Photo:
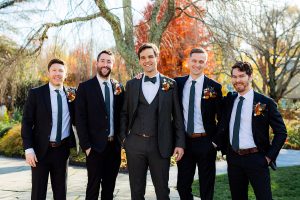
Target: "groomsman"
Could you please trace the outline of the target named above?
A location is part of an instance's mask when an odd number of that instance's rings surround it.
[[[275,160],[287,136],[286,127],[274,101],[271,99],[253,90],[251,86],[252,76],[253,71],[250,64],[246,62],[238,62],[232,66],[231,73],[231,77],[232,83],[236,91],[235,93],[228,93],[225,103],[225,113],[223,116],[219,131],[219,136],[224,139],[224,145],[221,145],[223,150],[227,155],[228,171],[229,182],[232,198],[234,200],[248,199],[248,187],[249,181],[252,186],[257,199],[266,200],[271,200],[272,196],[270,182],[270,175],[268,165],[275,169]],[[274,136],[273,140],[269,142],[269,127],[273,129]]]
[[[139,48],[138,53],[139,63],[144,71],[143,77],[139,79],[135,78],[127,82],[124,103],[121,115],[121,128],[120,135],[125,147],[127,157],[131,192],[131,198],[135,200],[144,200],[146,184],[146,174],[149,167],[156,194],[156,199],[161,200],[168,200],[170,191],[168,186],[170,159],[171,154],[176,155],[178,162],[184,153],[183,150],[185,144],[183,122],[178,99],[177,86],[175,81],[166,77],[158,72],[157,68],[159,51],[155,45],[150,43],[146,43]]]
[[[62,60],[56,59],[52,59],[48,65],[48,73],[49,83],[46,84],[40,87],[31,89],[24,107],[21,134],[25,151],[26,162],[31,166],[32,176],[32,188],[31,199],[36,200],[41,200],[46,199],[48,180],[49,173],[50,173],[51,183],[53,194],[53,199],[60,200],[66,199],[66,186],[67,172],[69,153],[69,148],[75,144],[75,138],[72,130],[73,112],[73,104],[66,93],[63,83],[66,77],[67,69]]]
[[[121,157],[120,144],[117,138],[119,132],[120,122],[119,118],[121,107],[123,103],[123,88],[121,84],[109,77],[114,63],[114,56],[112,52],[108,50],[102,50],[97,57],[97,75],[93,78],[80,84],[78,88],[76,100],[76,125],[81,147],[86,154],[86,163],[88,175],[88,182],[86,192],[86,199],[91,200],[98,199],[100,186],[102,187],[101,196],[101,200],[112,200],[116,179],[119,169]]]
[[[195,48],[191,50],[188,61],[188,66],[190,70],[190,74],[187,76],[175,78],[178,86],[180,105],[183,112],[186,136],[186,145],[185,154],[181,160],[177,163],[178,169],[177,189],[182,200],[192,200],[193,198],[191,185],[193,183],[196,166],[198,166],[198,170],[200,189],[200,196],[202,200],[212,200],[213,198],[215,178],[216,168],[215,164],[216,156],[216,150],[213,144],[217,130],[217,125],[221,117],[221,102],[222,98],[221,85],[213,80],[204,75],[203,71],[206,66],[208,57],[207,52],[202,48]]]

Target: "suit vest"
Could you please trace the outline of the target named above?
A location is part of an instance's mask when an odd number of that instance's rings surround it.
[[[144,134],[148,136],[157,136],[158,128],[158,106],[159,102],[158,91],[152,102],[149,104],[145,98],[142,89],[142,87],[140,87],[139,97],[137,110],[136,111],[136,115],[131,131],[135,134]]]

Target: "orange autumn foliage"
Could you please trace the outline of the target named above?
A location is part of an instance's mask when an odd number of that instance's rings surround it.
[[[160,46],[159,69],[160,72],[171,77],[174,77],[190,73],[187,67],[187,59],[189,55],[190,50],[195,47],[202,47],[208,50],[211,47],[208,45],[211,35],[203,23],[195,19],[188,16],[177,9],[176,11],[175,18],[171,21],[166,30],[163,34]],[[135,31],[137,37],[136,46],[137,49],[142,43],[148,42],[148,35],[146,34],[149,29],[149,25],[146,23],[149,21],[153,7],[153,4],[149,3],[143,13],[144,19],[140,21]],[[207,74],[211,74],[215,65],[212,52],[208,51],[209,56],[208,65],[205,72]],[[176,7],[185,8],[191,2],[187,0],[176,0]],[[196,16],[196,10],[191,6],[185,9],[186,14],[187,13],[191,16]],[[160,9],[160,13],[163,13],[166,6],[167,1],[164,2]],[[157,21],[159,21],[162,15],[158,16]],[[203,15],[205,14],[205,10],[203,8]]]

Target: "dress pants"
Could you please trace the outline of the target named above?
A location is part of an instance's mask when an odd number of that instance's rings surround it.
[[[44,158],[38,160],[36,167],[31,167],[32,175],[32,189],[31,200],[42,200],[46,199],[48,181],[49,173],[50,173],[51,184],[53,192],[53,196],[54,200],[66,200],[66,195],[67,187],[66,189],[67,172],[69,153],[69,148],[67,144],[64,144],[58,147],[49,147],[47,152]]]
[[[233,200],[248,200],[248,189],[249,181],[252,186],[257,200],[272,200],[272,196],[270,182],[270,175],[267,162],[265,156],[261,153],[256,153],[244,155],[239,155],[230,148],[227,156],[228,170],[229,183],[232,197]]]
[[[211,200],[213,199],[215,179],[216,167],[215,163],[216,157],[216,151],[212,143],[210,138],[206,136],[207,137],[191,138],[186,137],[186,146],[185,153],[180,161],[177,163],[178,169],[177,187],[181,200],[193,200],[192,189],[192,185],[194,178],[196,166],[198,167],[199,184],[200,190],[200,194],[201,200]]]
[[[105,148],[103,152],[98,152],[92,148],[86,159],[86,163],[88,175],[88,182],[86,192],[86,200],[97,200],[99,195],[100,185],[101,183],[101,200],[113,200],[113,194],[115,186],[116,178],[118,174],[120,165],[121,157],[119,148],[115,148],[117,144],[114,141],[110,142],[108,141]]]
[[[168,185],[169,176],[170,158],[162,158],[159,151],[157,137],[145,137],[137,135],[131,133],[127,138],[125,142],[125,146],[128,165],[130,185],[131,191],[131,200],[144,200],[145,191],[146,187],[146,179],[148,167],[149,167],[150,172],[153,184],[155,188],[156,198],[158,200],[169,200],[169,195],[170,191]]]

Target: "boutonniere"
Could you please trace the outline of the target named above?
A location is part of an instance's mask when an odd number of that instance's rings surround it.
[[[118,95],[122,93],[122,89],[121,85],[118,81],[113,79],[112,82],[113,87],[114,91],[114,95]]]
[[[162,89],[163,91],[167,91],[172,88],[173,84],[173,82],[171,82],[171,81],[164,78],[162,84]]]
[[[204,89],[203,94],[203,99],[216,98],[217,97],[217,93],[215,91],[213,87],[208,87]]]
[[[76,88],[74,88],[70,87],[66,89],[66,91],[68,102],[71,102],[75,100],[76,96]]]
[[[258,103],[254,105],[254,116],[264,115],[263,114],[263,112],[266,108],[266,104],[263,104],[259,102]]]

